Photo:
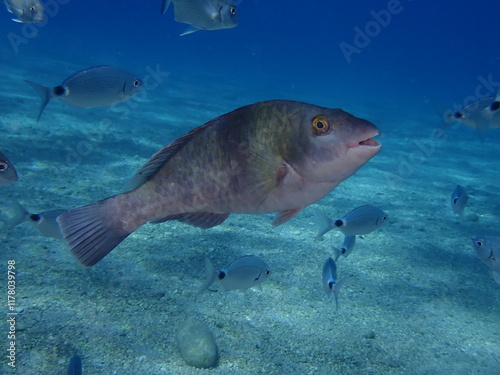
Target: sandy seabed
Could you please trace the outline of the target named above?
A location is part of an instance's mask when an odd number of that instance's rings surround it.
[[[175,222],[142,226],[99,264],[89,269],[80,266],[61,241],[41,236],[34,226],[27,222],[1,233],[2,272],[7,275],[7,260],[16,261],[16,366],[18,374],[64,374],[70,358],[76,351],[82,358],[84,374],[479,374],[498,374],[500,346],[500,289],[472,249],[469,237],[478,234],[500,235],[498,184],[500,151],[491,137],[481,144],[467,128],[449,129],[446,141],[436,142],[425,154],[418,144],[429,144],[435,120],[432,116],[405,120],[396,131],[387,125],[393,115],[361,107],[347,110],[380,126],[383,151],[326,197],[280,227],[271,227],[272,215],[232,215],[224,224],[206,231]],[[223,113],[257,100],[239,86],[219,87],[216,79],[172,74],[166,85],[138,100],[125,119],[120,109],[76,109],[57,101],[50,102],[38,125],[35,120],[38,108],[36,93],[14,74],[2,79],[21,82],[19,91],[0,92],[4,114],[0,121],[2,148],[14,162],[21,179],[15,184],[2,188],[2,220],[9,217],[8,199],[17,199],[31,212],[73,208],[126,190],[128,179],[154,152],[191,129]],[[378,206],[389,214],[389,223],[373,233],[358,239],[353,254],[338,261],[339,278],[347,279],[340,293],[340,309],[336,311],[333,299],[327,297],[321,285],[322,264],[342,241],[341,233],[333,230],[317,241],[315,209],[337,218],[363,203]],[[195,293],[203,282],[205,253],[219,269],[240,255],[253,254],[264,258],[273,273],[261,290],[224,292],[218,284],[195,301]],[[189,315],[205,321],[215,336],[221,354],[216,369],[196,369],[184,363],[175,345],[175,326]],[[465,215],[475,214],[477,219],[459,219],[452,214],[448,198],[457,183],[465,186],[470,196]],[[1,373],[12,373],[3,354]],[[42,76],[38,82],[53,82],[53,78]],[[315,103],[315,97],[296,98]],[[7,334],[8,326],[4,318],[3,331]],[[201,78],[205,83],[201,89],[197,83]]]

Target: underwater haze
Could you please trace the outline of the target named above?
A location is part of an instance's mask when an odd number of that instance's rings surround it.
[[[320,201],[309,206],[281,226],[272,227],[273,214],[233,214],[221,224],[206,230],[175,221],[142,225],[97,265],[87,268],[77,261],[64,241],[41,234],[32,219],[14,226],[5,224],[0,235],[0,268],[3,290],[0,374],[42,375],[67,373],[71,357],[80,355],[84,374],[322,374],[453,374],[496,375],[500,368],[500,285],[472,248],[472,236],[500,236],[500,129],[495,126],[500,80],[500,56],[496,28],[500,15],[500,3],[492,1],[322,0],[300,2],[236,0],[238,26],[221,30],[202,30],[180,37],[189,25],[174,21],[173,5],[161,16],[161,1],[45,0],[45,21],[39,24],[16,23],[2,6],[0,25],[0,149],[14,165],[20,180],[1,188],[0,220],[7,224],[16,214],[14,199],[32,214],[72,209],[127,191],[131,177],[154,153],[196,127],[240,107],[266,100],[283,99],[342,109],[377,126],[382,150]],[[112,106],[77,108],[56,98],[50,100],[39,121],[40,97],[25,80],[53,88],[80,70],[101,65],[113,65],[139,76],[145,85],[135,96]],[[342,280],[338,307],[322,286],[322,264],[335,255],[345,236],[335,228],[318,240],[318,210],[334,220],[362,205],[373,205],[387,213],[387,222],[371,233],[357,237],[352,253],[336,262],[337,279]],[[198,296],[205,281],[205,256],[220,270],[246,254],[263,259],[272,272],[259,289],[225,290],[219,281]],[[179,353],[176,330],[188,317],[201,321],[212,334],[218,347],[218,361],[213,368],[193,368]],[[477,104],[484,96],[492,99],[475,112],[479,131],[454,120],[464,106]],[[449,198],[458,184],[464,187],[469,197],[462,215],[454,215]]]

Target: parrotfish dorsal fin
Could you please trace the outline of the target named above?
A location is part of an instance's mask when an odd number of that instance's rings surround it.
[[[219,117],[209,122],[192,130],[174,141],[157,152],[135,173],[130,182],[130,188],[133,190],[139,187],[154,177],[159,170],[180,150],[200,132],[219,121]]]

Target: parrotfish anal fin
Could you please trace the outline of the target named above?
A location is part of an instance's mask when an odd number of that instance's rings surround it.
[[[59,224],[64,240],[70,248],[72,253],[82,265],[89,267],[97,263],[103,258],[131,233],[125,233],[113,227],[111,218],[107,217],[106,206],[106,201],[115,197],[112,197],[105,200],[71,210],[59,216],[57,220]]]
[[[25,81],[34,88],[37,92],[41,98],[41,103],[38,117],[37,118],[37,122],[39,121],[44,110],[48,103],[52,97],[53,96],[52,91],[50,88],[37,84],[27,80]]]
[[[275,217],[273,220],[272,224],[273,226],[277,226],[282,224],[289,220],[299,213],[304,208],[295,208],[297,209],[292,209],[279,212]]]
[[[189,213],[173,215],[168,216],[164,218],[150,221],[154,224],[172,220],[177,220],[184,223],[197,227],[205,229],[211,228],[221,224],[226,220],[230,213],[219,214],[202,212],[200,213]]]
[[[154,154],[135,174],[131,179],[130,186],[132,190],[139,187],[154,177],[159,170],[180,150],[199,132],[212,125],[213,123],[219,119],[215,119],[194,129],[177,139]]]

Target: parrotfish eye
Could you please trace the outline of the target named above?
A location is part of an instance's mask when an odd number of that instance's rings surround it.
[[[500,102],[498,101],[496,101],[491,104],[490,109],[493,111],[497,111],[500,107]]]
[[[478,247],[482,247],[483,245],[483,241],[482,240],[478,240],[477,242],[476,240],[476,244]]]
[[[346,250],[346,248],[342,248],[340,251],[341,254],[345,254]]]
[[[224,271],[220,271],[218,275],[219,280],[221,280],[225,278],[226,274]]]
[[[0,161],[0,172],[6,172],[4,171],[8,170],[9,166],[6,162],[2,161]]]
[[[265,274],[266,276],[270,275],[271,271],[270,273],[270,270],[266,270]]]
[[[140,80],[136,80],[133,82],[133,86],[135,87],[139,87],[141,83],[141,82]]]
[[[332,289],[334,284],[336,283],[333,281],[329,281],[328,284],[329,289]]]
[[[313,118],[312,123],[312,129],[315,134],[320,135],[327,133],[330,129],[329,123],[327,118],[322,115],[318,115]]]
[[[458,197],[455,197],[453,200],[453,204],[457,204],[458,200]]]
[[[387,218],[387,215],[384,215],[382,219],[383,221],[387,220],[388,216]]]
[[[35,12],[36,10],[37,9],[33,6],[30,6],[29,9],[31,12]]]
[[[335,221],[334,224],[336,227],[339,227],[343,225],[344,224],[342,220],[339,219]]]
[[[229,11],[231,15],[234,15],[232,16],[236,15],[236,7],[232,6],[233,7],[230,7]]]
[[[463,114],[459,112],[456,112],[453,116],[458,119],[462,118],[463,116]]]

